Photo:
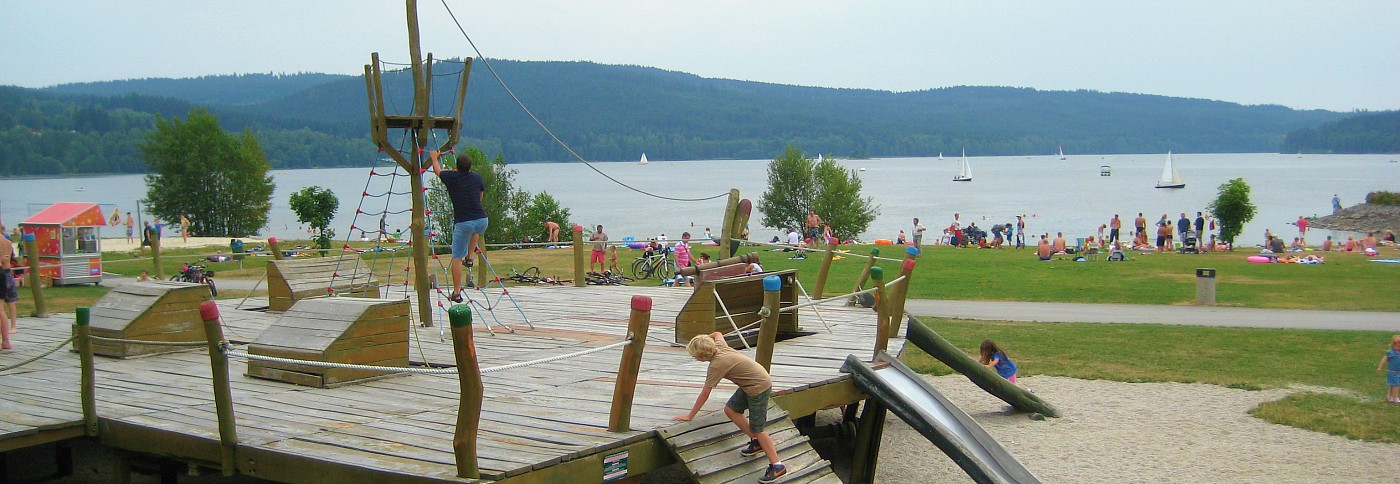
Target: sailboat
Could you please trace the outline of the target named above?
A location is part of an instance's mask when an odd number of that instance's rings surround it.
[[[1064,154],[1062,146],[1060,147],[1059,148],[1059,155],[1061,161],[1066,160],[1066,158]]]
[[[640,165],[647,165],[649,162],[645,153],[643,153],[638,163]]]
[[[943,160],[943,154],[940,152],[939,151],[938,160]]]
[[[962,152],[961,165],[960,172],[952,180],[956,182],[968,182],[972,181],[972,171],[969,163],[966,157],[964,148]]]
[[[1184,188],[1185,184],[1174,166],[1171,153],[1169,150],[1167,157],[1161,176],[1155,188]]]

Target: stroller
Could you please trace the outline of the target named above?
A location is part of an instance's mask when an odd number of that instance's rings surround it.
[[[1185,233],[1185,237],[1180,248],[1178,250],[1179,253],[1186,254],[1196,254],[1200,253],[1198,246],[1198,240],[1197,233],[1193,230],[1189,230]]]

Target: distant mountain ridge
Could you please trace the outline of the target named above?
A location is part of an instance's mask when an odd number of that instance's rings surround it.
[[[556,133],[585,158],[603,161],[634,160],[644,151],[654,160],[730,158],[769,159],[790,143],[810,152],[850,157],[883,156],[928,156],[962,149],[979,156],[1049,154],[1062,145],[1067,153],[1216,152],[1277,152],[1287,133],[1346,118],[1346,114],[1150,95],[999,87],[953,87],[910,92],[805,87],[711,78],[647,67],[606,65],[587,62],[534,62],[495,60],[491,63],[520,99]],[[276,168],[363,165],[377,156],[368,136],[366,91],[361,76],[321,74],[246,74],[185,79],[147,79],[63,85],[44,89],[0,88],[0,174],[143,171],[137,147],[157,114],[182,117],[189,107],[202,106],[217,114],[226,130],[253,130]],[[462,142],[505,157],[510,162],[567,161],[571,158],[528,118],[478,60],[470,79]],[[406,72],[385,73],[386,105],[401,115],[411,106],[411,76]],[[451,103],[454,77],[442,76],[434,79],[434,103],[439,112]],[[66,139],[65,143],[28,143],[26,148],[5,148],[6,141],[43,136]],[[450,74],[461,65],[449,61],[434,66],[434,74]],[[107,144],[99,150],[80,150],[79,145]]]

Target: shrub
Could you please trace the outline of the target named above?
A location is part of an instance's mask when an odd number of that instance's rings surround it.
[[[1369,204],[1396,206],[1400,206],[1400,193],[1381,191],[1367,193],[1366,202]]]

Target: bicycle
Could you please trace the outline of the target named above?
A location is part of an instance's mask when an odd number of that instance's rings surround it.
[[[605,271],[602,273],[592,272],[588,272],[586,276],[586,283],[589,285],[626,285],[626,283],[634,281],[634,279],[619,274],[615,274],[610,271]]]
[[[204,284],[210,287],[211,297],[217,297],[217,289],[213,280],[214,272],[199,264],[191,263],[186,263],[181,268],[178,274],[174,275],[169,278],[170,281]]]
[[[676,267],[674,262],[670,257],[670,249],[666,248],[653,255],[640,257],[636,258],[631,268],[632,277],[638,280],[653,278],[664,279],[669,277],[674,274]]]
[[[533,266],[521,272],[512,267],[511,270],[512,274],[502,279],[506,281],[509,281],[521,284],[540,284],[561,285],[573,281],[570,279],[560,279],[556,277],[549,277],[541,276],[539,268]]]

